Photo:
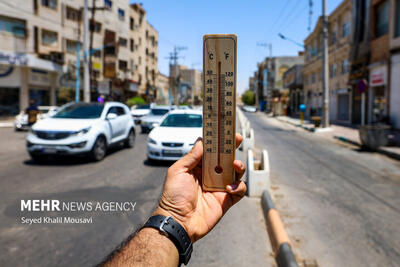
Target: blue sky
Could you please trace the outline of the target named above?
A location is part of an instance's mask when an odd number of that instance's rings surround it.
[[[256,63],[264,59],[269,54],[268,49],[257,45],[257,43],[272,43],[272,56],[296,55],[302,48],[288,41],[278,38],[279,32],[296,41],[302,43],[308,34],[309,12],[309,0],[250,0],[246,1],[230,0],[148,0],[141,2],[147,13],[147,20],[159,31],[159,70],[167,76],[169,71],[169,62],[167,58],[175,45],[186,46],[187,50],[180,52],[184,58],[179,59],[179,63],[194,68],[201,70],[202,66],[202,38],[203,34],[227,33],[235,33],[238,37],[238,82],[237,86],[239,94],[248,87],[248,79],[256,69]],[[322,11],[321,5],[322,0],[313,0],[312,30]],[[328,14],[335,9],[341,0],[328,0],[327,8]]]

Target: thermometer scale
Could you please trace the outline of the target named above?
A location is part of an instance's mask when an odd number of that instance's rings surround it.
[[[233,166],[235,155],[236,144],[235,140],[236,110],[236,69],[237,39],[236,35],[230,34],[216,34],[203,36],[203,83],[204,87],[203,96],[203,165],[208,167],[203,169],[202,184],[204,190],[213,191],[226,191],[226,186],[235,182],[235,172]]]

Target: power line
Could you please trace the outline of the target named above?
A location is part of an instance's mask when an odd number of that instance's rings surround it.
[[[284,14],[287,7],[291,0],[287,0],[287,1],[284,6],[281,10],[281,11],[274,22],[273,24],[272,22],[272,28],[271,26],[272,31],[270,32],[274,32],[278,22],[283,16],[282,15]]]

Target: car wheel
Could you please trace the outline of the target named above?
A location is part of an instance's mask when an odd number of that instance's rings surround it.
[[[107,148],[106,141],[104,137],[103,136],[99,136],[96,140],[94,144],[90,153],[91,158],[95,161],[100,161],[105,157]]]
[[[131,129],[129,133],[127,138],[124,143],[127,148],[133,148],[135,143],[135,132]]]

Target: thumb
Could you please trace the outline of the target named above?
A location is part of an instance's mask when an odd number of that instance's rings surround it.
[[[202,139],[199,137],[190,152],[188,153],[182,158],[176,162],[176,165],[187,170],[191,170],[191,169],[195,168],[202,159],[203,153],[203,146]]]

